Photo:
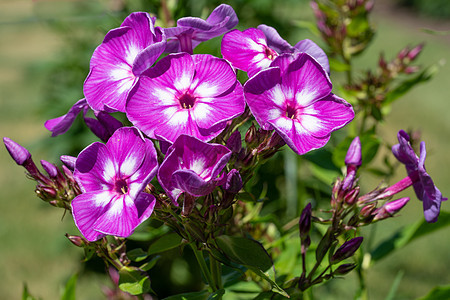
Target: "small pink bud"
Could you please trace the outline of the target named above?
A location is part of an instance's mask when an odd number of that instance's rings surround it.
[[[414,60],[420,53],[422,50],[424,46],[424,43],[421,43],[410,51],[409,52],[407,55],[407,56],[410,60]]]
[[[376,214],[374,218],[374,221],[385,219],[391,217],[398,212],[408,203],[410,199],[409,197],[404,197],[406,198],[401,198],[396,200],[385,203],[382,207],[375,212]]]

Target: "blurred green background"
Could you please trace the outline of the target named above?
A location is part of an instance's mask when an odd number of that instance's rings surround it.
[[[55,163],[62,154],[75,154],[96,138],[90,134],[77,135],[85,126],[79,122],[64,136],[52,138],[43,125],[45,120],[64,114],[82,95],[82,83],[88,72],[90,55],[108,30],[118,26],[130,11],[143,10],[158,13],[157,1],[77,0],[0,0],[0,137],[6,136],[27,147],[37,163],[41,158]],[[432,9],[421,9],[420,5],[415,6],[418,10],[397,6],[388,0],[377,0],[372,18],[377,32],[375,39],[367,51],[355,63],[355,69],[375,68],[380,50],[384,52],[387,59],[392,59],[401,48],[425,41],[426,46],[419,59],[420,65],[440,64],[440,70],[432,81],[417,87],[404,98],[394,103],[391,114],[380,128],[382,138],[392,144],[396,142],[396,134],[399,129],[419,129],[428,149],[427,169],[444,195],[450,196],[450,157],[447,153],[450,149],[450,78],[450,35],[427,34],[423,29],[450,30],[450,21],[433,16]],[[67,241],[65,233],[78,234],[71,218],[60,210],[50,207],[33,195],[34,183],[25,178],[23,169],[16,166],[3,149],[0,153],[0,299],[19,299],[25,283],[33,295],[47,299],[58,299],[63,285],[72,274],[83,271],[82,265],[83,253]],[[400,251],[379,262],[368,274],[370,299],[385,299],[394,279],[400,271],[404,273],[396,299],[413,299],[425,295],[434,285],[450,285],[450,250],[449,229],[444,229],[416,241]],[[239,29],[264,23],[276,27],[284,38],[294,45],[299,39],[310,38],[320,44],[320,40],[308,31],[294,26],[293,21],[304,20],[313,21],[313,14],[306,0],[253,1],[230,1],[241,21]],[[392,234],[395,230],[422,217],[421,204],[411,192],[404,192],[401,196],[411,196],[412,200],[399,217],[380,223],[375,232],[375,243]],[[79,299],[102,299],[101,286],[110,284],[105,277],[89,272],[79,278],[77,293]],[[317,293],[323,299],[347,299],[352,298],[354,277],[350,276],[343,280],[336,280],[319,288]],[[196,16],[210,12],[218,3],[210,1],[179,1],[178,17],[192,14]],[[363,174],[361,182],[364,187],[373,188],[382,179]],[[331,78],[337,81],[344,79],[338,74],[332,74]],[[450,211],[447,203],[443,203],[443,210]],[[398,179],[405,174],[401,169]],[[411,5],[415,1],[402,1]]]

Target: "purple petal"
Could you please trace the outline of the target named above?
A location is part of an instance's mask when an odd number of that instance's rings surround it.
[[[172,176],[172,182],[173,186],[193,196],[198,197],[204,196],[212,192],[215,187],[215,182],[211,180],[207,181],[203,180],[197,173],[192,170],[179,170],[174,172]]]
[[[325,70],[329,75],[330,71],[330,70],[328,58],[325,52],[316,44],[310,40],[308,39],[307,39],[299,41],[294,47],[300,52],[303,52],[308,54],[317,60],[319,63]]]
[[[127,237],[131,235],[136,227],[140,224],[137,210],[132,199],[126,195],[120,195],[122,196],[117,196],[111,200],[110,204],[106,210],[98,218],[93,225],[93,229],[104,234],[122,237]]]
[[[139,224],[141,223],[150,217],[153,211],[156,201],[154,196],[143,192],[138,195],[138,196],[134,201],[137,211],[138,212]]]
[[[302,52],[289,66],[286,74],[282,78],[282,85],[288,89],[293,90],[297,104],[302,107],[305,107],[318,100],[322,99],[330,94],[332,87],[331,81],[321,65],[309,55]]]
[[[392,151],[394,155],[399,161],[407,166],[414,167],[415,169],[418,161],[418,158],[411,146],[409,142],[410,139],[408,135],[405,131],[401,130],[398,132],[398,136],[399,144],[397,144],[392,147]]]
[[[195,64],[195,68],[196,72],[193,81],[198,84],[191,86],[192,91],[197,97],[202,98],[212,97],[220,95],[228,91],[237,81],[236,74],[228,63],[224,60],[210,55],[201,54],[192,56]]]
[[[92,192],[88,192],[77,196],[71,201],[72,212],[75,223],[77,227],[85,238],[90,241],[96,241],[105,235],[93,229],[93,225],[102,214],[107,210],[108,206],[114,196],[108,191],[94,191]]]
[[[242,32],[238,30],[233,30],[224,35],[221,46],[221,51],[224,58],[229,61],[233,66],[246,72],[252,71],[252,73],[256,73],[261,70],[269,67],[273,59],[269,59],[266,55],[266,49],[268,49],[265,37],[261,30],[254,28],[250,28]]]
[[[326,137],[332,132],[344,126],[354,119],[354,112],[352,106],[343,99],[332,94],[324,98],[303,109],[298,119],[302,126],[314,136],[317,137]]]
[[[262,71],[247,81],[244,86],[244,92],[247,103],[252,113],[261,127],[266,130],[270,130],[271,126],[268,122],[268,120],[272,119],[273,109],[278,109],[281,113],[281,106],[285,104],[286,98],[281,88],[281,76],[279,68],[270,68]]]
[[[108,141],[106,145],[112,156],[115,162],[114,164],[118,166],[118,177],[128,177],[135,173],[137,169],[141,166],[143,160],[146,154],[145,151],[146,150],[144,141],[142,137],[136,129],[131,127],[123,127],[118,129]]]
[[[85,114],[89,108],[85,98],[78,100],[69,110],[68,113],[60,117],[48,120],[44,123],[45,128],[52,132],[52,137],[65,133],[70,127],[81,110]]]
[[[262,24],[257,27],[257,28],[263,32],[267,40],[267,45],[279,53],[290,53],[294,52],[294,48],[286,41],[279,35],[275,28]]]
[[[166,43],[166,38],[163,32],[160,28],[156,28],[157,35],[155,41],[140,52],[136,57],[133,63],[132,70],[133,74],[141,74],[152,66],[165,50],[167,42]]]
[[[117,172],[117,168],[110,153],[105,145],[99,142],[95,142],[87,147],[78,155],[75,166],[74,176],[82,191],[86,192],[104,190],[112,190],[113,180]]]

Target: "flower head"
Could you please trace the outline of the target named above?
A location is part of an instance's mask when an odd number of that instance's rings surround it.
[[[94,110],[105,111],[125,111],[125,104],[128,93],[136,82],[137,78],[155,62],[164,50],[166,45],[165,36],[160,27],[154,27],[155,19],[148,14],[143,12],[137,12],[129,15],[124,21],[121,26],[108,32],[101,45],[96,48],[91,59],[90,66],[90,72],[85,81],[83,90],[88,103]]]
[[[83,193],[74,198],[71,203],[74,220],[76,225],[85,238],[90,241],[94,241],[106,235],[125,237],[131,235],[135,228],[150,216],[156,202],[152,195],[142,192],[148,183],[155,175],[157,167],[156,151],[151,141],[143,138],[136,128],[122,127],[116,131],[106,144],[95,142],[83,150],[79,155],[76,161],[74,176]]]
[[[325,70],[329,73],[329,66],[328,59],[324,51],[313,42],[309,40],[303,40],[299,42],[293,47],[283,39],[282,39],[276,30],[272,27],[265,25],[259,25],[258,28],[250,28],[242,32],[238,30],[233,30],[224,35],[221,48],[223,57],[229,61],[234,67],[244,71],[251,77],[261,70],[265,69],[271,66],[274,60],[282,54],[288,54],[293,59],[302,52],[307,53],[316,59]]]
[[[427,222],[436,222],[440,211],[441,202],[448,199],[443,197],[440,191],[434,184],[430,176],[427,172],[424,165],[426,156],[426,151],[425,142],[422,141],[420,145],[420,157],[417,156],[414,151],[409,142],[410,140],[409,136],[405,131],[401,130],[398,133],[398,138],[399,144],[397,144],[392,147],[392,151],[394,155],[399,161],[405,165],[409,177],[412,178],[412,182],[414,190],[419,200],[423,201],[424,216]]]
[[[178,197],[183,193],[196,197],[204,196],[212,192],[215,187],[223,183],[223,176],[219,176],[230,158],[231,152],[227,147],[216,144],[208,144],[194,137],[186,135],[181,135],[168,150],[167,154],[158,171],[158,179],[161,185],[173,201],[177,201]]]
[[[190,55],[186,53],[181,53],[170,55],[162,59],[150,70],[143,75],[129,96],[126,108],[128,119],[137,127],[147,135],[152,138],[164,139],[173,143],[180,134],[192,135],[204,141],[208,141],[215,137],[225,128],[226,122],[243,113],[245,108],[243,89],[230,65],[224,60],[208,55]]]
[[[200,42],[205,41],[218,36],[230,30],[238,24],[238,19],[232,7],[225,4],[221,4],[213,10],[209,17],[205,20],[194,17],[185,17],[177,20],[177,27],[163,29],[168,39],[165,52],[171,53],[182,52],[193,54],[193,50]]]
[[[271,67],[260,72],[249,80],[244,87],[245,96],[250,109],[257,121],[264,130],[275,129],[293,151],[300,155],[312,150],[322,147],[328,142],[331,132],[341,128],[352,120],[354,116],[354,112],[350,104],[331,93],[332,86],[327,74],[315,59],[305,53],[301,53],[292,63],[287,60],[279,60],[281,67]]]

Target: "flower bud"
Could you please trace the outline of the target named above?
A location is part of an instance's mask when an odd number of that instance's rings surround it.
[[[58,168],[53,164],[47,161],[43,160],[40,161],[40,162],[43,168],[51,178],[53,178],[57,177],[58,173]]]
[[[339,266],[339,267],[334,270],[333,275],[344,275],[348,273],[353,270],[356,266],[357,265],[353,263],[349,263],[347,264],[343,264]]]
[[[329,263],[334,264],[341,261],[354,255],[354,254],[359,248],[363,240],[363,237],[356,237],[344,243],[341,247],[337,249],[333,256],[331,258]]]
[[[308,203],[303,210],[300,217],[299,224],[299,228],[300,236],[301,240],[304,240],[309,234],[311,226],[311,203]]]
[[[351,205],[355,204],[357,198],[359,194],[360,189],[359,187],[355,187],[355,188],[349,191],[344,197],[344,201],[347,205],[351,206]]]
[[[82,247],[88,244],[87,240],[86,240],[82,237],[79,236],[66,234],[66,236],[72,244],[73,243],[75,246]]]
[[[424,46],[424,43],[421,43],[410,51],[409,52],[407,55],[407,56],[411,61],[413,60],[419,55],[422,50]]]
[[[66,155],[64,155],[60,157],[60,159],[65,166],[70,170],[73,171],[75,169],[75,165],[76,161],[77,158],[72,156]]]
[[[350,145],[346,155],[345,162],[347,166],[353,165],[353,166],[357,167],[361,166],[362,162],[361,146],[360,139],[357,135],[357,137],[355,137]]]
[[[404,197],[406,198],[402,198],[392,201],[386,203],[380,208],[375,212],[376,214],[374,218],[374,221],[385,219],[389,217],[391,217],[398,212],[408,203],[410,199],[409,197]]]
[[[255,140],[257,140],[257,130],[253,122],[247,131],[245,135],[245,141],[249,146],[255,144]],[[257,141],[255,146],[258,144]]]
[[[240,130],[235,130],[228,139],[226,143],[226,147],[232,151],[234,153],[238,153],[241,151],[242,147],[241,134],[239,131]]]
[[[236,194],[242,189],[243,185],[242,179],[240,175],[238,170],[234,169],[233,169],[227,174],[226,178],[226,181],[224,185],[224,189],[228,192],[235,194]]]
[[[4,136],[3,141],[7,150],[16,163],[23,166],[26,162],[27,160],[31,159],[31,155],[28,150],[12,140]]]

